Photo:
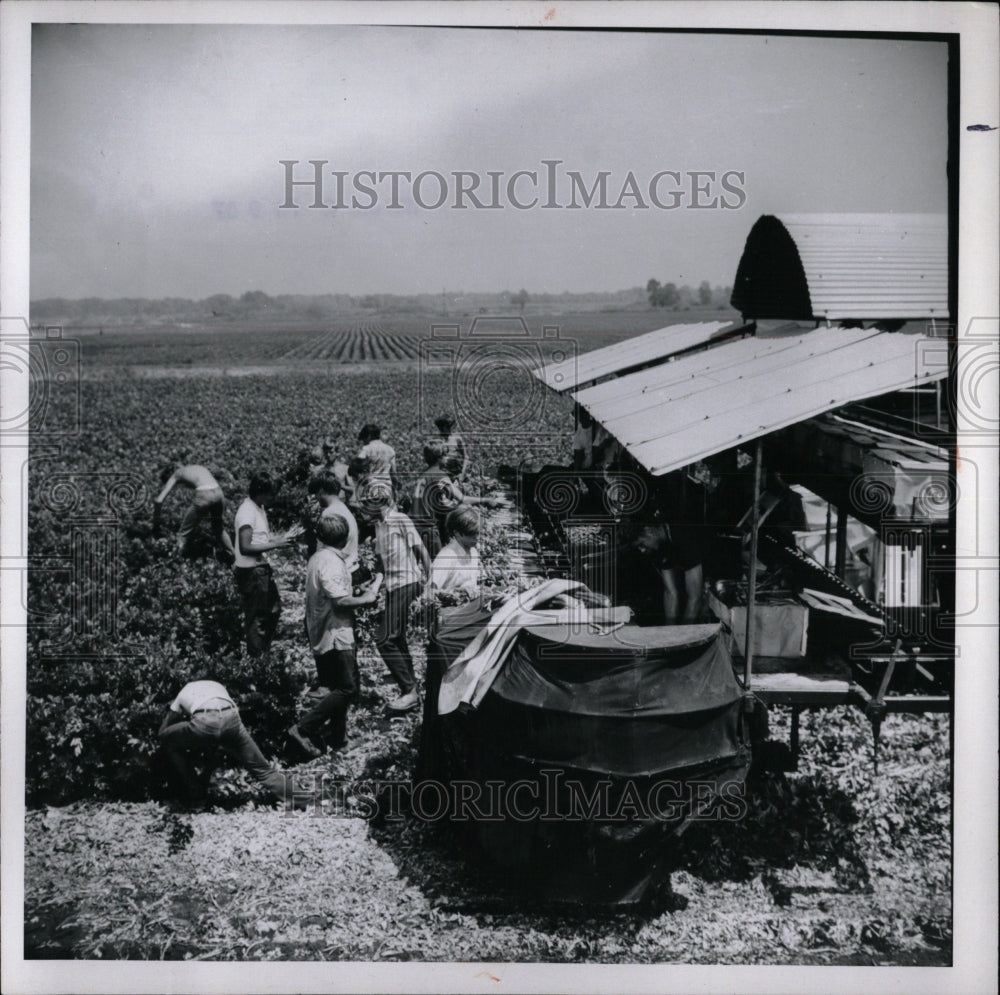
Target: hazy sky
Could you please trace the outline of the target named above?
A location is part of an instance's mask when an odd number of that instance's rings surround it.
[[[946,48],[935,42],[721,35],[331,26],[304,27],[35,25],[33,37],[32,110],[31,297],[206,296],[215,293],[404,293],[527,288],[529,292],[611,290],[660,281],[731,283],[747,232],[761,213],[946,211]],[[506,183],[516,170],[542,170],[542,159],[560,159],[556,201],[569,202],[568,170],[578,171],[588,186],[606,169],[610,203],[616,202],[630,170],[646,202],[651,178],[663,171],[742,171],[745,202],[737,209],[692,209],[689,187],[677,209],[640,208],[630,195],[621,210],[515,208],[505,201]],[[310,159],[327,159],[324,202],[336,200],[332,170],[347,172],[347,202],[358,171],[436,171],[447,178],[449,204],[456,198],[452,171],[467,170],[480,177],[479,200],[490,201],[489,171],[501,172],[501,209],[421,209],[402,183],[401,209],[391,209],[389,180],[378,183],[375,207],[310,210],[311,192],[296,190],[297,210],[284,209],[284,159],[301,160],[295,178],[311,176]],[[523,203],[535,195],[523,176],[514,192]],[[421,188],[424,203],[438,199],[433,176]],[[667,176],[657,188],[662,203],[675,180]],[[725,194],[716,181],[701,202]]]

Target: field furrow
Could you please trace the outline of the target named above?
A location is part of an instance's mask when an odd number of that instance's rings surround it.
[[[409,361],[418,358],[421,335],[390,330],[383,322],[373,319],[363,319],[351,325],[322,332],[284,352],[273,357],[276,361],[319,361],[344,363],[387,362]]]

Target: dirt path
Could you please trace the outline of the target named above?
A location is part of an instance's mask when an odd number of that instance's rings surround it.
[[[153,803],[86,805],[29,814],[26,829],[26,957],[54,957],[239,960],[243,959],[469,961],[746,964],[849,963],[948,963],[948,951],[915,926],[908,908],[920,901],[922,869],[913,863],[896,864],[891,878],[877,878],[870,893],[848,894],[827,875],[801,870],[783,875],[791,894],[789,904],[780,906],[762,878],[708,883],[687,872],[676,873],[675,890],[689,898],[687,910],[643,915],[504,910],[460,881],[470,876],[426,828],[402,826],[372,832],[363,820],[310,812],[293,814],[255,810],[175,816]],[[429,879],[454,882],[446,894],[428,885]]]
[[[91,367],[84,367],[80,373],[83,380],[101,380],[126,375],[142,379],[170,379],[262,376],[309,373],[329,375],[355,374],[416,369],[419,359],[343,362],[315,361],[299,361],[292,363],[275,363],[252,365],[142,365]]]

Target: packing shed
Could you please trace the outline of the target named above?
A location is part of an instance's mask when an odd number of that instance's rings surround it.
[[[622,447],[630,465],[653,480],[675,474],[695,489],[705,467],[727,460],[753,466],[755,496],[740,523],[744,573],[714,587],[709,601],[742,653],[743,687],[766,702],[808,707],[854,703],[865,708],[876,728],[885,711],[949,710],[954,657],[949,621],[954,613],[954,431],[946,407],[950,326],[948,236],[946,215],[764,215],[751,228],[738,266],[731,300],[743,321],[674,325],[537,370],[538,379],[571,398]],[[776,473],[784,485],[804,489],[825,513],[820,542],[781,544],[763,527],[774,504],[763,487]],[[796,589],[775,600],[757,588],[762,565],[781,567]],[[862,584],[852,567],[851,537],[862,529],[868,537]]]

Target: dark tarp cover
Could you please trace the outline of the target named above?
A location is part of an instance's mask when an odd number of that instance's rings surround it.
[[[742,694],[733,674],[731,659],[714,625],[641,629],[630,625],[606,636],[573,635],[565,626],[538,627],[522,633],[479,711],[499,721],[487,723],[489,734],[500,753],[537,762],[608,774],[651,775],[735,756],[739,751],[737,723]]]
[[[504,810],[500,819],[472,821],[476,839],[492,862],[517,871],[521,886],[548,900],[622,904],[648,899],[667,880],[680,833],[695,815],[695,806],[709,805],[742,783],[749,765],[749,748],[742,712],[742,692],[717,625],[642,628],[629,625],[605,635],[574,632],[563,626],[541,626],[523,630],[480,707],[438,715],[436,706],[441,675],[492,616],[488,608],[475,602],[453,609],[443,609],[429,648],[424,721],[415,781],[531,783],[538,789],[521,797],[543,799],[534,809],[559,818],[527,818]],[[675,802],[660,811],[642,803],[655,795],[658,784],[671,788],[663,797]],[[600,811],[579,808],[580,798],[601,798]],[[567,812],[589,817],[565,818]]]

